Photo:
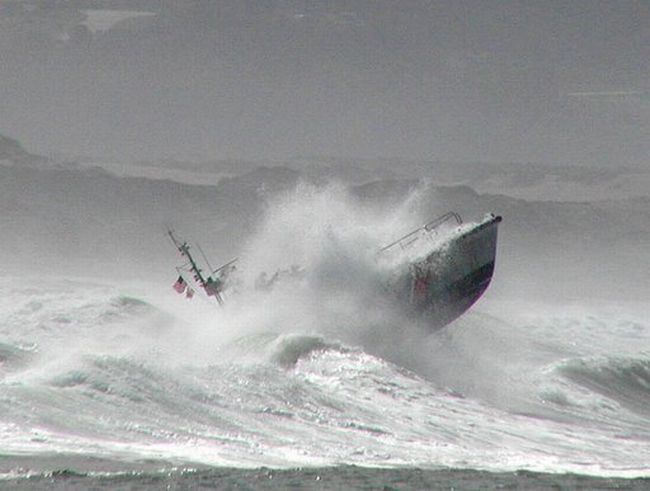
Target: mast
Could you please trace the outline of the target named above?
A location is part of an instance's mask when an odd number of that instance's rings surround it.
[[[190,252],[191,247],[186,241],[182,241],[175,236],[172,230],[168,228],[167,232],[174,245],[181,254],[182,256],[186,257],[189,262],[190,270],[194,277],[194,278],[204,290],[208,296],[214,296],[220,305],[224,303],[220,293],[217,282],[210,276],[206,278],[202,273],[202,271]]]

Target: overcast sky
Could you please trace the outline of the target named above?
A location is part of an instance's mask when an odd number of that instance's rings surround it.
[[[650,166],[650,0],[445,1],[395,0],[322,1],[94,0],[0,1],[0,132],[23,142],[32,151],[49,154],[86,155],[104,159],[286,159],[303,156],[378,157],[457,161],[505,161]]]

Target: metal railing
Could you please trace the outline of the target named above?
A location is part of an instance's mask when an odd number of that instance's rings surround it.
[[[418,239],[420,233],[425,232],[429,233],[433,231],[444,223],[454,218],[459,226],[463,223],[461,216],[455,212],[451,211],[429,222],[415,230],[403,236],[397,240],[382,248],[379,252],[383,252],[399,244],[402,249],[407,247]]]

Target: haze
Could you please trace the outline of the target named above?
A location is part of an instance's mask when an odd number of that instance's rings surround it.
[[[650,8],[647,1],[387,1],[235,1],[109,0],[33,1],[0,1],[0,133],[17,139],[37,154],[131,161],[167,158],[195,160],[241,159],[282,161],[314,155],[344,158],[398,158],[461,162],[527,162],[608,166],[647,167],[650,150]]]

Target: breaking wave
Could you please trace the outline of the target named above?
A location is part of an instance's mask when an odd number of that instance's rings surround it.
[[[530,470],[631,476],[648,474],[650,458],[648,415],[650,368],[647,351],[639,351],[650,339],[647,317],[604,311],[602,306],[581,306],[581,310],[502,303],[489,297],[447,329],[434,333],[383,301],[376,285],[383,266],[376,259],[376,249],[422,222],[417,216],[417,194],[389,211],[365,208],[341,189],[304,187],[273,204],[242,255],[240,291],[222,309],[174,296],[167,285],[104,285],[85,280],[42,280],[25,289],[13,278],[0,278],[0,432],[5,453],[37,456],[52,453],[128,461],[157,461],[243,467],[356,464],[370,466],[456,467],[497,470]],[[280,281],[269,291],[255,289],[258,272],[286,271],[296,263],[306,272],[295,281]]]
[[[647,417],[650,413],[650,356],[641,354],[634,357],[624,356],[590,357],[569,360],[561,365],[558,370],[562,375],[581,386],[608,398],[626,408]]]
[[[16,370],[28,366],[35,354],[34,347],[23,347],[0,343],[0,374],[4,371]]]
[[[647,402],[648,363],[644,356],[616,357],[582,357],[549,364],[549,359],[565,356],[565,351],[548,348],[542,357],[535,340],[513,332],[523,330],[492,315],[473,313],[451,329],[431,335],[412,327],[393,325],[398,335],[389,332],[390,323],[376,324],[388,332],[367,328],[358,334],[353,323],[331,332],[316,325],[269,323],[235,333],[223,323],[237,320],[238,310],[210,311],[209,318],[177,319],[156,306],[156,295],[139,300],[137,295],[118,293],[112,288],[79,282],[61,294],[56,283],[22,294],[14,293],[14,311],[2,328],[3,339],[16,338],[1,345],[0,414],[4,452],[37,455],[51,451],[122,460],[162,459],[166,461],[242,467],[351,464],[393,466],[397,465],[448,466],[500,470],[527,469],[635,476],[647,472],[648,452],[644,433],[615,411],[601,411],[597,426],[587,410],[539,401],[522,369],[575,399],[592,394],[638,410]],[[615,446],[603,446],[601,440],[613,431],[628,436]],[[248,312],[249,317],[237,326],[252,326],[260,312]],[[549,417],[548,404],[568,418]],[[506,394],[516,394],[510,405],[497,403]],[[510,364],[498,362],[506,352],[511,355]],[[39,309],[24,307],[39,297]],[[529,396],[528,406],[519,404]],[[581,388],[571,392],[571,383]]]

